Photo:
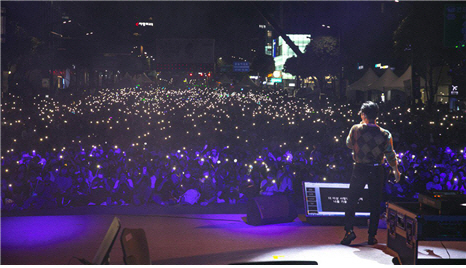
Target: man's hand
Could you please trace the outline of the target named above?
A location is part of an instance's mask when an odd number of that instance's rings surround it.
[[[395,182],[398,183],[399,183],[401,174],[397,167],[393,169],[395,170],[393,171],[395,176]]]

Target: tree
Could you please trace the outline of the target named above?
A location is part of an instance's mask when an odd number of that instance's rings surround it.
[[[15,85],[19,81],[19,87],[26,88],[29,86],[26,78],[31,71],[39,69],[44,66],[47,59],[46,55],[47,49],[46,43],[42,40],[35,36],[30,35],[21,25],[14,21],[11,21],[6,25],[8,34],[7,41],[2,47],[2,71],[11,71],[9,82]]]
[[[283,71],[286,73],[289,73],[295,76],[305,76],[305,73],[309,70],[306,70],[306,66],[303,65],[304,60],[300,60],[295,56],[292,57],[287,59],[287,61],[285,62]]]
[[[325,76],[330,76],[334,77],[338,74],[339,68],[339,55],[340,53],[338,45],[338,41],[336,38],[329,36],[321,36],[312,40],[310,44],[307,45],[303,57],[300,59],[296,57],[289,58],[284,65],[284,71],[298,77],[312,77],[319,87],[319,84],[325,80]]]
[[[415,3],[413,2],[407,16],[402,20],[393,35],[393,46],[395,54],[413,66],[413,72],[419,74],[426,82],[426,92],[429,106],[434,103],[439,81],[438,76],[434,77],[434,67],[444,67],[454,57],[455,50],[443,47],[443,7],[444,3],[433,3],[430,8],[424,8],[425,3]]]
[[[273,72],[275,69],[275,64],[274,60],[272,56],[261,53],[257,53],[257,54],[254,58],[251,64],[251,72],[255,73],[259,73],[260,77],[265,77],[269,74]]]
[[[339,70],[338,64],[339,64],[339,53],[338,40],[334,37],[327,36],[318,37],[307,46],[305,54],[309,54],[310,58],[308,63],[310,67],[311,73],[320,78],[329,75],[335,76]]]
[[[23,63],[28,56],[36,52],[38,47],[41,43],[37,38],[29,36],[25,29],[16,23],[11,22],[9,26],[12,30],[12,42],[10,41],[2,47],[2,55],[2,65],[8,68],[18,68],[17,64],[27,65],[28,61]]]

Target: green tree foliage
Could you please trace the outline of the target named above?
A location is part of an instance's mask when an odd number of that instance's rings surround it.
[[[437,8],[423,8],[423,4],[413,2],[407,15],[400,23],[393,35],[393,46],[395,55],[403,59],[408,65],[413,64],[413,71],[425,79],[427,83],[426,90],[429,105],[434,102],[436,93],[438,88],[438,80],[433,71],[435,67],[443,66],[455,58],[454,51],[443,46],[443,13],[444,3],[437,3]]]
[[[266,55],[262,53],[257,53],[257,54],[254,58],[251,64],[251,72],[255,74],[260,73],[258,74],[262,77],[266,77],[268,73],[272,73],[275,69],[275,63],[273,57],[269,55]]]
[[[33,68],[35,64],[39,61],[37,57],[42,51],[44,46],[44,42],[37,38],[28,34],[24,28],[19,25],[15,23],[11,23],[9,26],[13,33],[11,42],[9,39],[9,44],[3,46],[2,51],[2,65],[13,71],[26,70]]]
[[[284,70],[282,70],[286,73],[289,73],[295,76],[304,76],[307,70],[306,71],[306,66],[300,63],[304,62],[304,60],[299,60],[295,55],[294,57],[288,58],[284,65]]]
[[[334,76],[338,74],[339,66],[339,52],[338,41],[335,37],[325,36],[321,36],[323,37],[318,37],[309,44],[306,50],[305,54],[309,54],[309,58],[307,63],[310,67],[311,72],[309,73],[310,75],[314,74],[316,76],[320,78],[325,76],[330,75]]]
[[[6,43],[2,47],[2,70],[11,72],[8,78],[8,82],[10,85],[16,85],[19,81],[19,87],[23,89],[29,88],[32,86],[39,87],[40,77],[42,76],[42,72],[50,61],[47,43],[37,37],[32,35],[25,29],[15,21],[11,21],[6,24],[8,34],[9,32]],[[39,81],[36,83],[32,83],[32,81]]]
[[[287,60],[284,66],[284,71],[295,76],[306,77],[317,77],[317,82],[321,84],[325,76],[336,76],[338,73],[339,67],[339,55],[340,53],[337,38],[329,36],[322,36],[314,39],[311,42],[306,48],[302,58],[292,57]]]

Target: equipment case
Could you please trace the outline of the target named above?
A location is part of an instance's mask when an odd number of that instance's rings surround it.
[[[398,254],[398,261],[402,264],[414,265],[415,264],[431,264],[434,262],[438,263],[438,260],[424,259],[418,259],[418,241],[466,241],[466,215],[439,215],[438,210],[425,206],[421,207],[420,203],[389,203],[387,207],[387,246]],[[456,259],[454,260],[442,260],[444,265],[448,262],[456,264],[466,264],[466,259]]]

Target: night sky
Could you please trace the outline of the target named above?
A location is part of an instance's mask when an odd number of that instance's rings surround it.
[[[88,2],[80,1],[55,1],[50,14],[50,2],[2,2],[2,6],[7,8],[7,21],[14,21],[25,28],[30,35],[44,38],[48,28],[47,24],[50,18],[60,19],[61,15],[69,16],[72,22],[65,25],[59,25],[53,30],[71,38],[71,42],[85,42],[87,48],[103,53],[108,52],[129,53],[136,44],[145,44],[145,51],[155,51],[155,39],[160,38],[214,38],[216,42],[216,56],[233,55],[247,57],[245,53],[258,44],[263,48],[262,39],[266,33],[257,26],[266,23],[251,1],[206,1],[202,2],[186,1],[141,1],[137,2],[121,1],[116,2],[112,1]],[[341,35],[343,48],[350,54],[362,59],[376,55],[381,58],[389,58],[393,32],[405,14],[408,5],[413,3],[341,1],[319,2],[315,1],[289,2],[254,2],[259,9],[273,16],[277,22],[282,22],[286,33],[309,33],[314,36],[323,35]],[[155,27],[135,27],[137,21],[152,21]],[[331,25],[333,29],[323,29],[322,24]],[[85,33],[92,31],[95,35],[86,38]],[[134,36],[134,32],[139,32],[140,36]]]

